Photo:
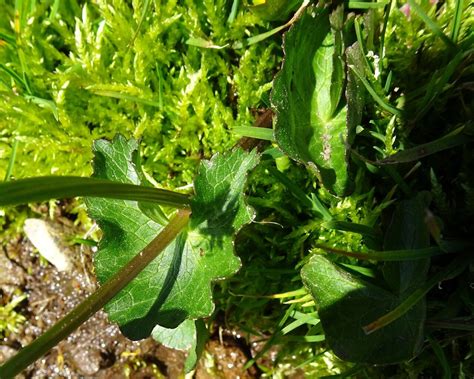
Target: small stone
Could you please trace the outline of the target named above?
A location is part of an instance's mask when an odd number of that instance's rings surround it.
[[[59,246],[52,235],[46,222],[40,219],[26,219],[25,221],[24,228],[25,234],[41,255],[60,271],[70,271],[72,268],[72,264],[69,258]]]

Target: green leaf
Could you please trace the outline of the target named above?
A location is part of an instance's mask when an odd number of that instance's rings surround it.
[[[186,320],[175,328],[167,328],[157,325],[153,330],[152,335],[155,340],[166,347],[187,352],[187,357],[184,365],[185,373],[188,373],[194,369],[201,355],[206,342],[208,340],[209,334],[203,320]]]
[[[265,140],[272,141],[274,140],[273,133],[271,129],[259,127],[239,126],[232,128],[233,132],[239,135],[252,138]]]
[[[372,2],[368,1],[349,1],[348,4],[348,9],[367,9],[378,8],[382,8],[389,4],[389,0],[383,0],[381,1]]]
[[[196,336],[190,349],[187,357],[184,364],[184,369],[185,373],[191,372],[196,366],[204,350],[206,343],[209,338],[209,334],[204,321],[200,319],[195,321]]]
[[[348,139],[349,129],[356,125],[347,124],[348,110],[343,94],[344,72],[342,39],[339,30],[332,30],[328,11],[311,6],[307,8],[300,18],[286,34],[284,42],[285,58],[282,69],[275,79],[272,94],[272,103],[276,112],[275,137],[278,144],[291,158],[305,163],[317,170],[324,185],[339,196],[345,193],[349,184],[348,167]],[[333,21],[337,21],[338,11],[331,17]]]
[[[326,334],[326,339],[336,355],[345,360],[376,364],[394,363],[412,358],[422,342],[426,306],[423,296],[427,291],[422,291],[420,296],[416,296],[424,287],[430,259],[407,260],[399,262],[386,262],[383,272],[386,283],[384,288],[368,283],[338,267],[322,256],[314,256],[303,268],[301,274],[304,282],[318,304],[321,321]],[[417,197],[400,202],[394,213],[385,238],[384,246],[386,255],[392,254],[389,250],[415,250],[429,248],[429,232],[424,220],[427,199],[424,193],[420,193]],[[393,310],[404,308],[390,318],[388,324],[366,335],[367,326]],[[416,301],[404,302],[412,297]],[[379,252],[382,259],[384,252]]]
[[[152,337],[158,342],[166,347],[178,350],[186,351],[191,349],[196,343],[196,326],[194,320],[187,319],[180,324],[175,328],[168,328],[158,325],[155,326],[152,332]]]
[[[427,202],[424,193],[419,193],[416,197],[401,201],[395,210],[385,238],[384,245],[384,250],[415,249],[421,249],[429,247],[430,237],[428,227],[425,221]],[[430,259],[423,259],[419,260],[398,262],[387,262],[383,270],[385,279],[394,292],[402,293],[414,290],[425,282],[427,273],[429,267]]]
[[[168,328],[175,328],[187,318],[194,319],[209,316],[215,307],[212,301],[211,282],[225,278],[235,273],[240,268],[240,261],[233,253],[233,234],[253,218],[253,210],[244,204],[243,191],[247,171],[253,168],[258,161],[256,153],[246,153],[241,150],[236,150],[226,154],[214,156],[210,161],[202,161],[195,182],[195,196],[192,202],[192,215],[187,229],[182,233],[123,290],[105,307],[110,319],[118,323],[123,333],[134,340],[149,336],[155,324]],[[87,198],[87,204],[90,215],[97,221],[104,234],[94,261],[99,282],[104,282],[125,265],[149,243],[164,227],[144,213],[137,202],[92,198]],[[95,143],[94,176],[125,182],[140,184],[142,180],[138,158],[138,146],[135,140],[127,141],[119,135],[111,142],[100,140]]]
[[[323,256],[314,255],[301,271],[301,275],[304,283],[314,298],[319,309],[319,314],[328,344],[339,358],[349,361],[376,364],[396,363],[412,358],[421,343],[424,318],[416,308],[409,311],[401,317],[385,327],[369,335],[365,334],[362,327],[395,308],[402,301],[400,296],[360,279],[335,265]]]
[[[348,139],[349,143],[352,143],[357,125],[361,123],[365,100],[365,87],[359,78],[350,67],[356,67],[361,70],[363,70],[364,62],[363,54],[358,43],[355,43],[346,49],[346,53],[347,65],[346,69],[347,83],[345,92],[347,103],[347,113]]]

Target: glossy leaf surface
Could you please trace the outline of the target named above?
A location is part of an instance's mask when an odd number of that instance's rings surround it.
[[[272,96],[272,103],[276,111],[275,138],[280,147],[293,159],[303,162],[316,169],[324,185],[329,189],[339,195],[343,195],[347,190],[349,182],[348,167],[348,140],[349,132],[360,120],[360,110],[352,111],[348,114],[348,106],[344,94],[344,85],[345,71],[343,59],[343,44],[340,32],[331,26],[330,16],[326,10],[312,6],[307,8],[301,17],[285,35],[284,45],[285,57],[282,69],[274,81]],[[360,108],[359,99],[353,96],[353,100],[349,105],[355,103]],[[339,17],[336,10],[331,17],[332,22]],[[351,89],[349,95],[355,92]]]

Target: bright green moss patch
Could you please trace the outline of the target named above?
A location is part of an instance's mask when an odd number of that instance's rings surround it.
[[[18,2],[17,9],[5,2],[0,2],[0,13],[6,16],[0,22],[0,176],[4,175],[11,152],[12,140],[19,140],[18,152],[13,174],[15,178],[48,174],[90,174],[90,147],[94,138],[112,138],[116,133],[142,139],[145,169],[162,185],[178,186],[191,183],[199,159],[229,148],[237,141],[230,131],[234,125],[253,125],[252,109],[259,107],[262,94],[270,89],[270,82],[277,64],[278,43],[269,41],[247,48],[233,49],[233,44],[266,29],[260,20],[242,5],[232,23],[227,21],[230,9],[226,1],[218,1],[152,2],[99,2],[83,4],[73,1],[39,5],[32,2]],[[208,40],[218,45],[229,45],[224,49],[205,49],[185,44],[190,37]]]

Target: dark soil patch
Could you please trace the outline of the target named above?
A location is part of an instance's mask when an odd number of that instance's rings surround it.
[[[97,288],[92,265],[92,251],[87,247],[62,245],[73,262],[73,269],[67,272],[60,272],[53,266],[42,259],[26,238],[19,237],[6,243],[0,249],[0,305],[5,305],[13,298],[14,294],[25,293],[28,297],[15,309],[26,317],[26,321],[17,333],[11,333],[0,341],[0,363],[12,356],[22,347],[34,340],[70,311]],[[159,346],[152,338],[139,341],[131,341],[124,337],[117,326],[109,322],[105,313],[100,311],[43,357],[32,365],[20,376],[25,378],[54,377],[74,378],[79,377],[110,378],[151,378],[160,377],[177,378],[182,375],[185,353]],[[249,357],[242,344],[228,336],[223,341],[215,333],[208,343],[204,354],[195,373],[195,378],[257,378],[260,374],[254,370],[247,371],[242,368]],[[65,213],[65,207],[59,207],[54,217],[54,222],[51,226],[64,242],[78,232],[69,214]],[[209,361],[214,361],[213,367],[208,367]],[[42,213],[47,214],[47,209],[42,208]]]

